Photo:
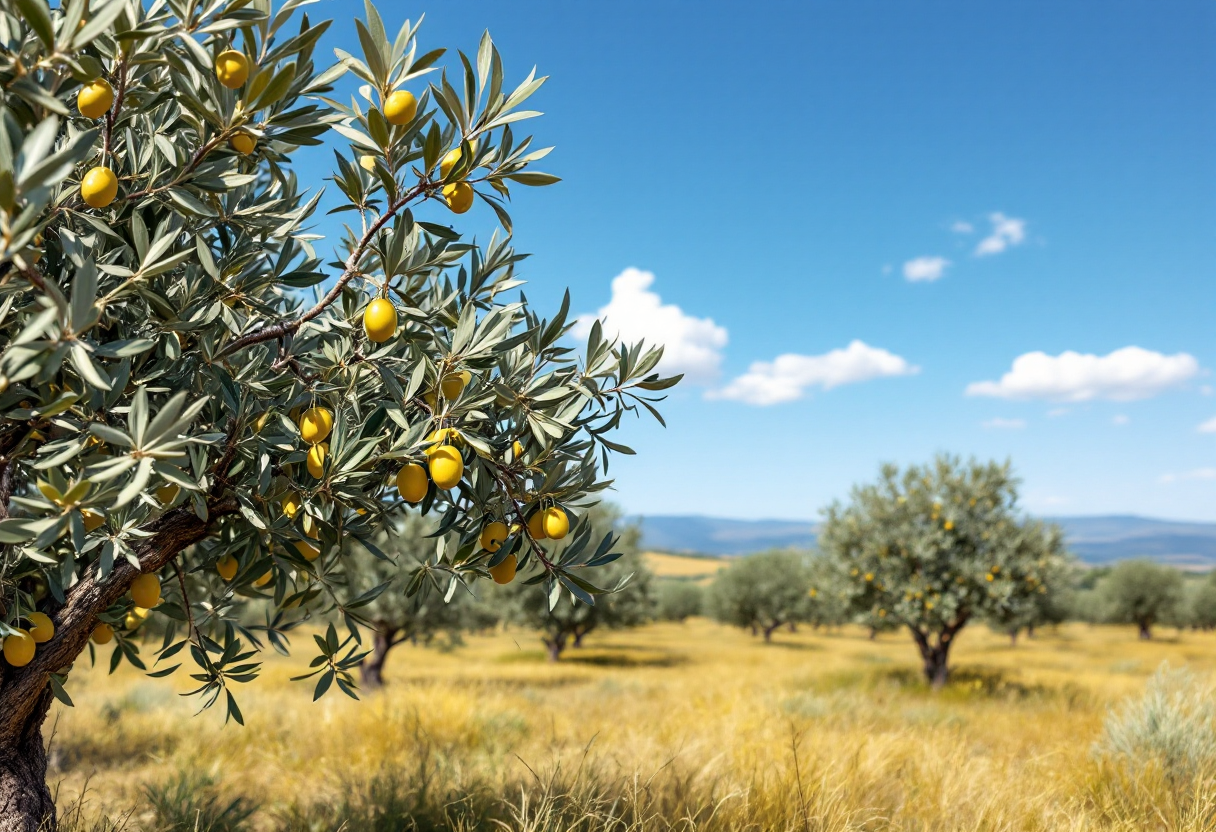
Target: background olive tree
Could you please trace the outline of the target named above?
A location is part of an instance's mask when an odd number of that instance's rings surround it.
[[[720,622],[750,630],[754,634],[762,634],[765,641],[771,641],[772,635],[779,627],[794,625],[810,620],[812,604],[812,574],[807,553],[787,550],[757,553],[741,559],[719,572],[711,586],[707,603],[713,617]]]
[[[830,506],[818,541],[823,552],[837,562],[846,583],[850,604],[858,614],[894,619],[907,626],[921,654],[925,679],[937,688],[947,682],[949,651],[957,635],[972,619],[1021,608],[1035,594],[1047,594],[1049,585],[1061,572],[1067,556],[1059,530],[1021,516],[1017,506],[1016,482],[1008,464],[967,462],[943,455],[924,466],[913,465],[902,471],[894,465],[885,465],[876,483],[854,487],[849,504]]]
[[[705,592],[702,587],[692,581],[671,578],[656,581],[656,617],[661,620],[683,622],[690,617],[701,615],[703,611]]]
[[[498,616],[493,609],[472,594],[474,590],[461,584],[450,584],[451,597],[429,581],[416,594],[408,595],[402,590],[419,567],[434,556],[438,542],[434,535],[436,523],[411,511],[406,511],[376,534],[374,541],[382,556],[374,554],[365,547],[357,544],[345,547],[349,577],[358,593],[367,593],[379,587],[386,587],[366,605],[361,614],[371,629],[370,651],[360,667],[362,688],[380,688],[389,652],[401,644],[428,645],[441,636],[450,647],[460,644],[462,633],[487,629],[497,624]]]
[[[1181,573],[1176,568],[1148,561],[1135,560],[1118,563],[1097,587],[1103,619],[1109,623],[1136,624],[1140,639],[1152,639],[1152,627],[1159,622],[1168,622],[1177,612],[1183,601],[1183,581]]]
[[[189,663],[204,707],[223,702],[228,718],[242,720],[232,688],[256,678],[263,645],[286,649],[291,626],[319,614],[340,622],[315,639],[315,696],[335,688],[354,696],[353,672],[364,659],[365,611],[379,593],[473,582],[506,557],[533,571],[542,605],[595,600],[595,567],[611,558],[611,539],[593,542],[580,523],[558,553],[526,529],[528,515],[564,506],[577,515],[608,485],[602,474],[622,412],[654,408],[648,397],[676,382],[655,375],[660,350],[615,344],[596,325],[578,353],[566,345],[568,297],[549,320],[509,293],[521,285],[506,205],[513,188],[557,181],[531,167],[549,152],[516,131],[537,112],[521,107],[545,80],[532,73],[512,86],[488,33],[471,57],[420,48],[415,24],[390,35],[373,7],[356,24],[360,48],[319,69],[314,50],[327,25],[297,13],[304,0],[106,0],[0,0],[0,557],[0,630],[7,656],[0,673],[0,832],[31,830],[54,818],[40,728],[54,696],[69,702],[67,672],[89,642],[158,676]],[[434,519],[446,544],[416,568],[406,585],[353,593],[341,541],[376,551],[375,535],[405,496]],[[321,180],[299,177],[290,162],[300,147],[331,144],[342,239],[324,243],[314,232]],[[450,223],[477,200],[493,209],[503,230],[474,246]],[[478,545],[482,527],[501,520],[517,528],[495,554]],[[159,627],[125,631],[126,617],[134,606],[150,607]],[[242,625],[241,610],[253,599],[273,608],[258,626]],[[342,101],[333,85],[350,75],[358,86]],[[156,629],[163,635],[141,653],[137,636]],[[400,469],[413,464],[404,491],[391,487]]]
[[[564,600],[552,605],[530,588],[542,575],[520,580],[507,587],[494,589],[487,596],[492,599],[505,596],[502,607],[506,621],[540,632],[549,659],[556,662],[568,647],[579,647],[588,634],[598,629],[617,629],[639,626],[655,618],[654,578],[639,552],[640,527],[636,524],[622,525],[622,513],[611,504],[600,504],[589,509],[580,520],[580,527],[586,529],[593,539],[614,540],[611,550],[616,556],[597,569],[596,576],[602,585],[611,589],[610,594],[600,596],[594,605]]]

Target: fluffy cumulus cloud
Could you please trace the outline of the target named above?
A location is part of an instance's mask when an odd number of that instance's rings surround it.
[[[927,281],[931,282],[939,279],[944,275],[946,268],[951,264],[948,259],[938,256],[922,256],[905,262],[903,266],[904,277],[909,281],[914,282]]]
[[[1080,402],[1100,399],[1127,401],[1149,398],[1182,384],[1198,375],[1200,368],[1196,358],[1186,353],[1168,355],[1130,345],[1103,356],[1067,351],[1055,357],[1042,352],[1027,353],[1015,359],[1010,370],[997,381],[981,381],[967,385],[966,395],[1011,399],[1040,399],[1065,402]]]
[[[990,234],[979,242],[975,250],[977,257],[1003,253],[1007,248],[1021,244],[1025,238],[1025,220],[1006,216],[1000,212],[994,212],[988,216],[992,227]]]
[[[766,406],[799,400],[814,386],[826,390],[843,385],[861,382],[877,378],[915,374],[920,370],[903,358],[884,349],[872,347],[859,340],[854,340],[846,348],[833,350],[825,354],[812,356],[785,353],[770,362],[762,361],[754,362],[745,374],[739,376],[720,389],[707,391],[706,398],[737,401],[757,406]]]
[[[701,318],[686,314],[677,304],[663,303],[659,294],[651,289],[656,275],[634,268],[628,268],[612,280],[610,302],[594,314],[584,314],[577,319],[574,333],[581,338],[586,338],[596,319],[602,321],[606,335],[618,337],[627,342],[645,341],[665,346],[660,368],[665,374],[684,373],[688,381],[695,383],[712,383],[718,379],[723,349],[728,341],[727,329],[718,325],[711,318]]]
[[[1200,433],[1216,433],[1216,417],[1214,417],[1202,423],[1196,428]]]
[[[997,417],[992,419],[984,421],[981,425],[987,429],[998,429],[1017,430],[1024,429],[1027,423],[1024,419],[1018,418],[1005,418]]]

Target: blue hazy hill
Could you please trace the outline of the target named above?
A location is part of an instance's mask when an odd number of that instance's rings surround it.
[[[1192,568],[1216,567],[1216,523],[1173,521],[1127,515],[1044,518],[1063,526],[1072,551],[1084,562],[1097,565],[1132,558],[1146,558]],[[690,515],[656,515],[637,518],[642,527],[642,544],[648,549],[682,553],[712,555],[744,555],[772,548],[809,548],[815,544],[817,523],[802,521],[776,520],[740,520]]]

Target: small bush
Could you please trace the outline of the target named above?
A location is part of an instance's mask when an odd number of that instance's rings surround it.
[[[1133,771],[1154,764],[1159,766],[1167,780],[1176,787],[1190,783],[1202,772],[1216,770],[1216,706],[1212,684],[1185,670],[1172,671],[1164,664],[1149,682],[1144,697],[1127,703],[1106,719],[1104,736],[1098,747],[1098,754],[1116,759]]]

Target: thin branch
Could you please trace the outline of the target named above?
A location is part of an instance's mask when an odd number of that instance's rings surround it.
[[[189,628],[197,640],[195,643],[201,648],[203,645],[202,637],[194,620],[190,601],[184,577],[177,558],[174,558],[171,562],[178,579],[183,599],[183,603],[187,616]]]
[[[103,162],[109,155],[111,150],[113,129],[117,116],[123,105],[126,91],[127,69],[127,56],[125,50],[118,67],[118,87],[114,105],[106,114],[106,123],[104,133],[102,154]]]
[[[237,417],[232,417],[227,421],[226,430],[228,435],[224,453],[218,461],[213,469],[214,482],[212,488],[211,498],[219,498],[226,481],[227,472],[235,458],[241,425],[241,421]]]
[[[360,272],[359,265],[376,234],[403,208],[415,198],[439,187],[436,183],[424,182],[417,185],[387,207],[385,212],[371,224],[345,262],[344,271],[327,294],[314,306],[291,321],[282,321],[234,340],[218,353],[216,359],[221,359],[249,346],[293,334],[305,323],[317,317],[340,296],[343,289]]]

